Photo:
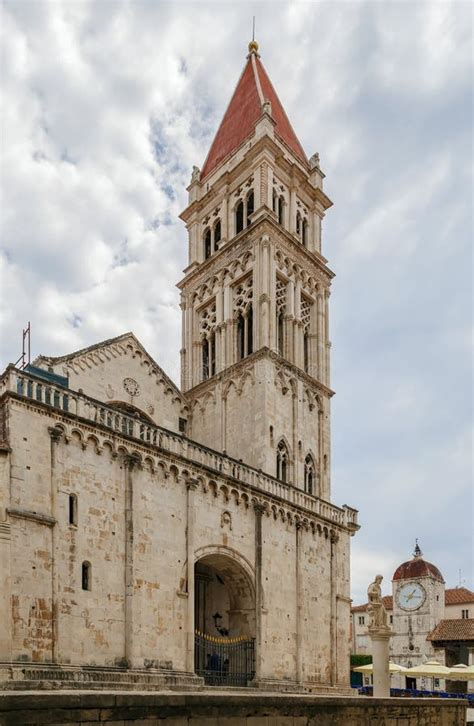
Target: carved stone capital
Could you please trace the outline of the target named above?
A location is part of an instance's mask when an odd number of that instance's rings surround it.
[[[193,491],[197,489],[199,484],[199,483],[198,479],[194,478],[188,478],[186,482],[186,487],[188,491]]]
[[[48,431],[52,442],[56,443],[60,441],[64,434],[64,430],[61,428],[56,426],[54,427],[48,427]]]
[[[140,457],[135,452],[130,454],[126,454],[123,459],[125,468],[131,471],[136,468],[140,468],[141,464]]]
[[[259,501],[254,501],[253,504],[253,508],[257,517],[262,517],[265,513],[266,509],[265,504]]]

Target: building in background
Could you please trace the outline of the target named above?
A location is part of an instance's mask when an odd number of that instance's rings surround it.
[[[406,667],[418,665],[430,658],[435,658],[448,666],[463,663],[470,665],[474,663],[474,592],[464,587],[446,589],[443,576],[437,567],[424,559],[417,543],[412,559],[398,566],[392,578],[392,595],[383,598],[393,633],[390,645],[390,659],[396,663]],[[367,634],[368,617],[366,604],[351,607],[352,654],[370,654],[370,641]]]
[[[358,528],[356,510],[331,504],[329,291],[333,275],[322,252],[321,223],[331,202],[323,191],[323,174],[316,154],[308,161],[261,62],[256,42],[251,42],[245,67],[202,169],[194,168],[189,189],[189,205],[182,214],[189,234],[189,262],[180,285],[182,317],[181,390],[167,376],[131,332],[61,357],[42,356],[20,369],[10,365],[0,379],[0,653],[2,677],[25,687],[39,682],[156,687],[162,685],[253,685],[318,692],[342,691],[349,686],[350,538]]]

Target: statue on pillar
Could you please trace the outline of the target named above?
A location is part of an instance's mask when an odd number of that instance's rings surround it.
[[[389,629],[387,622],[387,613],[383,604],[381,588],[381,583],[383,579],[383,575],[376,575],[375,580],[368,586],[368,605],[367,610],[369,617],[369,629]]]

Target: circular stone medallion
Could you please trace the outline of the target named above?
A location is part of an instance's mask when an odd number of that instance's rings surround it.
[[[133,396],[138,396],[140,393],[140,385],[132,378],[128,377],[123,380],[123,386],[126,392]]]

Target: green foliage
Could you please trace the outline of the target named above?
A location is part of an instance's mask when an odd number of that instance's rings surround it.
[[[350,656],[350,663],[351,667],[357,667],[373,663],[372,662],[372,655],[354,654]]]

